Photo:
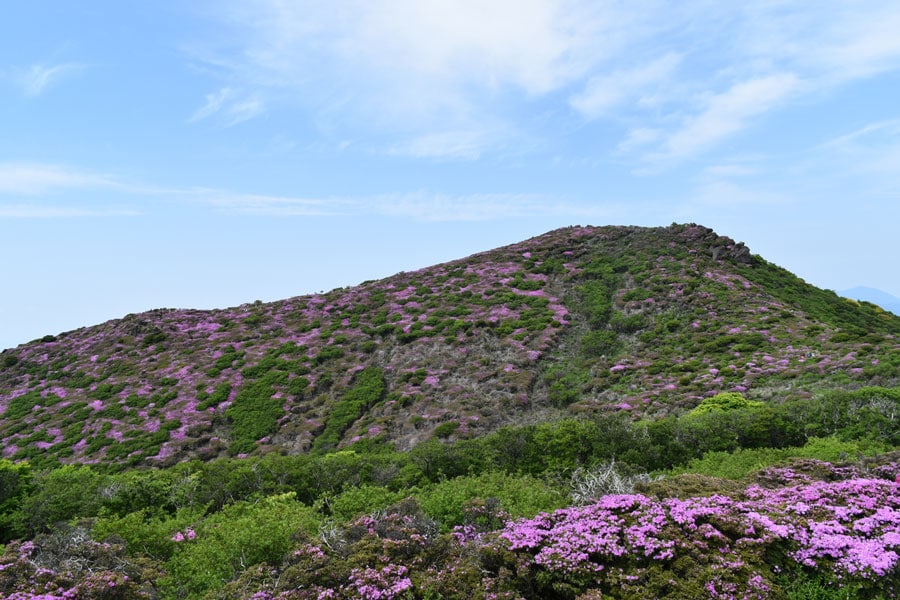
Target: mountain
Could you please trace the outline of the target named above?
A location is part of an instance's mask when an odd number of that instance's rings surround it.
[[[570,227],[448,263],[324,293],[211,311],[159,309],[37,340],[0,353],[0,443],[3,457],[16,460],[168,465],[181,460],[267,452],[298,453],[342,448],[356,442],[390,442],[405,450],[429,438],[455,439],[479,435],[507,424],[534,422],[570,415],[621,412],[636,419],[684,412],[719,391],[737,391],[759,400],[807,395],[818,388],[896,384],[900,370],[900,318],[869,304],[851,301],[814,287],[751,252],[745,245],[694,223],[667,227]]]
[[[900,316],[900,299],[883,291],[874,288],[866,287],[856,287],[851,289],[838,292],[841,296],[861,301],[869,302],[895,314]]]

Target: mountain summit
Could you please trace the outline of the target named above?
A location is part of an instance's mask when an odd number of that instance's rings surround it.
[[[745,245],[697,224],[663,227],[570,227],[466,258],[326,293],[210,311],[159,309],[37,340],[0,354],[0,444],[5,458],[162,465],[181,460],[272,451],[291,453],[328,450],[360,442],[393,442],[402,450],[433,437],[451,439],[477,435],[511,423],[550,419],[573,413],[623,412],[637,418],[682,412],[720,391],[736,391],[757,399],[803,395],[822,387],[896,383],[900,365],[900,318],[869,304],[853,302],[812,286],[751,252]]]

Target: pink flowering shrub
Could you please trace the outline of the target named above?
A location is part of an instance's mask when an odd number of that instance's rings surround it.
[[[127,559],[121,545],[95,542],[84,538],[80,530],[64,529],[56,534],[38,537],[35,541],[9,543],[0,556],[0,597],[11,600],[147,600],[154,597],[147,583],[159,575],[158,566],[145,561],[141,567]]]
[[[772,490],[753,485],[739,498],[717,495],[696,498],[655,500],[639,494],[607,496],[588,506],[562,510],[511,523],[499,534],[515,553],[518,570],[538,590],[550,594],[552,590],[598,588],[611,596],[641,594],[645,597],[690,596],[703,590],[708,597],[769,598],[776,581],[772,558],[783,557],[786,568],[835,574],[834,585],[856,585],[893,594],[900,581],[897,552],[900,548],[900,486],[892,481],[869,479],[805,482]]]

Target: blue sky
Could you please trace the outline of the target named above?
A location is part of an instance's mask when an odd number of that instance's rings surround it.
[[[896,0],[749,0],[744,2],[635,0],[215,0],[142,2],[37,0],[4,6],[0,34],[0,348],[156,307],[223,307],[326,290],[462,257],[568,225],[702,223],[821,287],[838,290],[864,284],[900,296],[897,242],[900,202],[900,7]]]

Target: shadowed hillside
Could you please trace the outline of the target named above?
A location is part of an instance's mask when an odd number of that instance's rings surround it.
[[[572,227],[455,261],[327,293],[211,311],[160,309],[37,340],[0,354],[0,441],[4,458],[163,465],[189,458],[205,459],[274,450],[287,453],[330,450],[364,439],[392,441],[402,450],[434,437],[450,440],[483,434],[504,425],[552,419],[566,415],[625,412],[637,419],[684,412],[720,391],[738,391],[755,400],[804,396],[816,389],[896,384],[900,365],[900,318],[870,304],[853,302],[812,286],[708,228],[691,224],[657,228],[619,227]]]

